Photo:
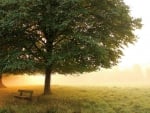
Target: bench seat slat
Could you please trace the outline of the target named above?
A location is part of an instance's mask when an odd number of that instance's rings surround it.
[[[25,99],[32,99],[30,97],[24,96],[16,96],[18,95],[14,96],[14,97],[18,98],[22,99],[20,98]]]

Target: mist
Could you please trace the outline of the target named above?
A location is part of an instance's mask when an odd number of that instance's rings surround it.
[[[128,86],[150,86],[150,66],[143,66],[136,64],[131,67],[127,68],[129,67],[124,68],[114,67],[111,69],[102,69],[99,71],[88,73],[69,75],[64,75],[54,74],[52,77],[52,85],[61,85],[86,86]],[[35,75],[28,75],[24,74],[26,75],[13,75],[5,76],[3,79],[4,84],[9,87],[12,86],[18,86],[37,85],[44,85],[44,76],[39,74]]]

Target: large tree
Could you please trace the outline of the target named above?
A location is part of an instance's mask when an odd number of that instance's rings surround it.
[[[141,27],[140,19],[134,18],[130,15],[128,6],[121,0],[0,0],[0,73],[18,73],[27,72],[25,73],[41,72],[45,73],[45,79],[44,94],[49,94],[51,91],[50,87],[51,77],[51,73],[71,74],[76,73],[89,72],[97,70],[101,68],[109,68],[117,64],[119,58],[123,55],[122,48],[130,43],[134,43],[137,39],[133,32],[136,29]]]

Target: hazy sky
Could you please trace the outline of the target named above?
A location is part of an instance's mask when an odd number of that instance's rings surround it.
[[[106,69],[99,71],[100,72],[87,73],[83,75],[74,77],[70,76],[65,77],[61,75],[57,75],[52,77],[52,84],[74,85],[125,85],[147,85],[147,83],[150,87],[150,54],[149,50],[150,46],[150,13],[149,15],[150,7],[150,1],[148,0],[124,0],[126,4],[130,6],[131,14],[133,17],[137,17],[142,18],[142,22],[143,26],[142,29],[138,30],[135,32],[138,36],[139,37],[138,42],[134,44],[136,45],[131,45],[127,48],[124,51],[124,55],[121,60],[121,62],[118,67],[115,67],[111,69],[106,70]],[[4,78],[4,83],[9,86],[17,85],[15,83],[19,84],[20,85],[27,85],[34,84],[34,85],[38,84],[43,85],[44,83],[44,76],[17,76],[15,80],[11,76]]]
[[[142,29],[136,31],[136,35],[137,34],[139,38],[137,43],[134,45],[130,46],[126,49],[125,50],[124,52],[125,56],[121,59],[122,63],[120,63],[121,66],[125,66],[126,67],[136,64],[145,65],[149,65],[150,63],[150,54],[149,50],[150,46],[150,13],[149,15],[150,7],[150,1],[148,0],[124,0],[126,4],[130,6],[131,14],[134,17],[138,17],[142,18],[142,22],[143,26]]]

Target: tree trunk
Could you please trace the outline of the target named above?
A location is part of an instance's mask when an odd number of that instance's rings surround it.
[[[45,78],[44,91],[44,95],[48,95],[51,94],[51,68],[49,67],[47,67],[45,71]]]
[[[6,88],[2,81],[2,75],[0,75],[0,88]]]

